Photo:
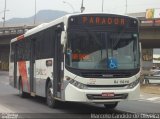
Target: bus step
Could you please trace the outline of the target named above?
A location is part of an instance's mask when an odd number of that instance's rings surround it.
[[[36,93],[35,92],[31,92],[30,95],[34,97],[36,96]]]

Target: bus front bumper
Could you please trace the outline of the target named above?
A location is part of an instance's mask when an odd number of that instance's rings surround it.
[[[115,102],[117,102],[127,100],[135,100],[139,99],[140,91],[140,86],[139,84],[134,87],[135,88],[129,89],[124,89],[108,90],[101,90],[97,88],[97,90],[92,90],[80,89],[76,87],[71,84],[70,84],[66,87],[65,92],[65,101],[82,102],[100,103]]]

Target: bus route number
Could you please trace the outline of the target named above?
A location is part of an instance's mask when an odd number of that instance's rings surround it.
[[[114,80],[114,84],[129,84],[129,80]]]

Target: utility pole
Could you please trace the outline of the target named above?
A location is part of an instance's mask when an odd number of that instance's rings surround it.
[[[5,0],[5,4],[4,11],[3,23],[3,27],[5,27],[5,23],[6,15],[6,0]]]
[[[103,8],[104,0],[102,0],[102,14],[103,12]]]
[[[34,26],[36,23],[36,8],[37,10],[36,5],[36,0],[35,1],[35,10],[34,21]]]

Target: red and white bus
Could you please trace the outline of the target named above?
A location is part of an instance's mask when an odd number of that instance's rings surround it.
[[[10,85],[19,90],[21,96],[24,97],[28,94],[32,96],[41,96],[46,98],[48,106],[52,107],[56,107],[60,101],[87,102],[90,103],[99,103],[104,104],[105,107],[110,108],[115,108],[120,101],[137,99],[139,97],[140,89],[139,81],[140,73],[140,55],[138,21],[137,19],[127,16],[112,14],[93,13],[89,14],[73,14],[62,17],[51,22],[40,25],[28,31],[24,34],[11,40],[10,47],[10,54],[9,77]]]

